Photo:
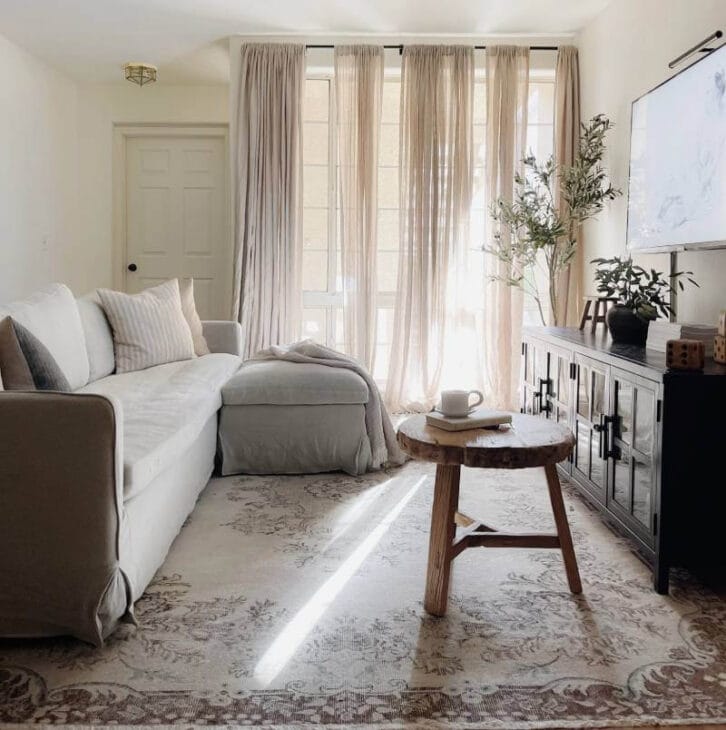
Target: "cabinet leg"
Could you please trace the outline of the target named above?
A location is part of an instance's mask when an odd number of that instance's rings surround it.
[[[653,570],[654,589],[658,594],[665,595],[669,594],[669,580],[670,568],[669,564],[665,561],[656,557],[656,559]]]
[[[594,302],[594,312],[592,317],[591,328],[591,333],[595,333],[598,321],[600,314],[600,301],[599,299]]]
[[[578,566],[561,491],[561,486],[555,464],[546,464],[545,469],[550,499],[558,535],[569,586],[572,594],[580,594],[582,589]]]
[[[589,318],[589,313],[591,305],[591,300],[587,299],[584,306],[579,328],[579,329],[583,331]]]
[[[424,606],[427,612],[436,616],[445,616],[447,606],[452,555],[452,546],[456,531],[455,517],[458,505],[460,474],[460,465],[437,465],[431,522],[427,576]]]

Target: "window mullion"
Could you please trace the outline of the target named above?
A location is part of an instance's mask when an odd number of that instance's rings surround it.
[[[329,172],[328,176],[329,184],[328,194],[329,208],[328,233],[328,294],[333,295],[337,294],[336,286],[337,282],[337,247],[338,225],[337,198],[337,162],[338,158],[337,141],[338,134],[337,123],[337,110],[334,78],[329,75],[329,115],[328,156]],[[330,305],[328,309],[327,318],[328,345],[334,345],[337,339],[336,326],[336,319],[334,305]]]

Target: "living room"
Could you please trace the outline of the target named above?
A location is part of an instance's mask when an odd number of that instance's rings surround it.
[[[721,0],[499,0],[432,2],[310,0],[240,3],[229,0],[3,0],[0,9],[0,725],[25,725],[513,728],[726,726],[726,563],[722,541],[726,393],[726,8]]]

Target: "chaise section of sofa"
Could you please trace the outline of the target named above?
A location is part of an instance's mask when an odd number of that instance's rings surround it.
[[[0,307],[0,317],[8,312],[29,327],[74,378],[75,392],[0,392],[0,637],[24,637],[69,634],[100,646],[120,621],[133,618],[133,602],[139,598],[161,564],[213,470],[222,386],[240,365],[240,328],[236,322],[202,323],[212,354],[131,373],[114,374],[113,345],[110,327],[94,296],[75,301],[67,287],[53,284],[24,301]]]

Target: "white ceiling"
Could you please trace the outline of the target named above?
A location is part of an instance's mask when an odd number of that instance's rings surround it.
[[[160,81],[172,83],[225,83],[229,77],[228,36],[239,34],[424,34],[493,36],[499,34],[564,35],[578,30],[606,6],[610,0],[0,0],[0,33],[42,59],[74,77],[96,82],[121,80],[121,64],[132,59],[158,64]]]

